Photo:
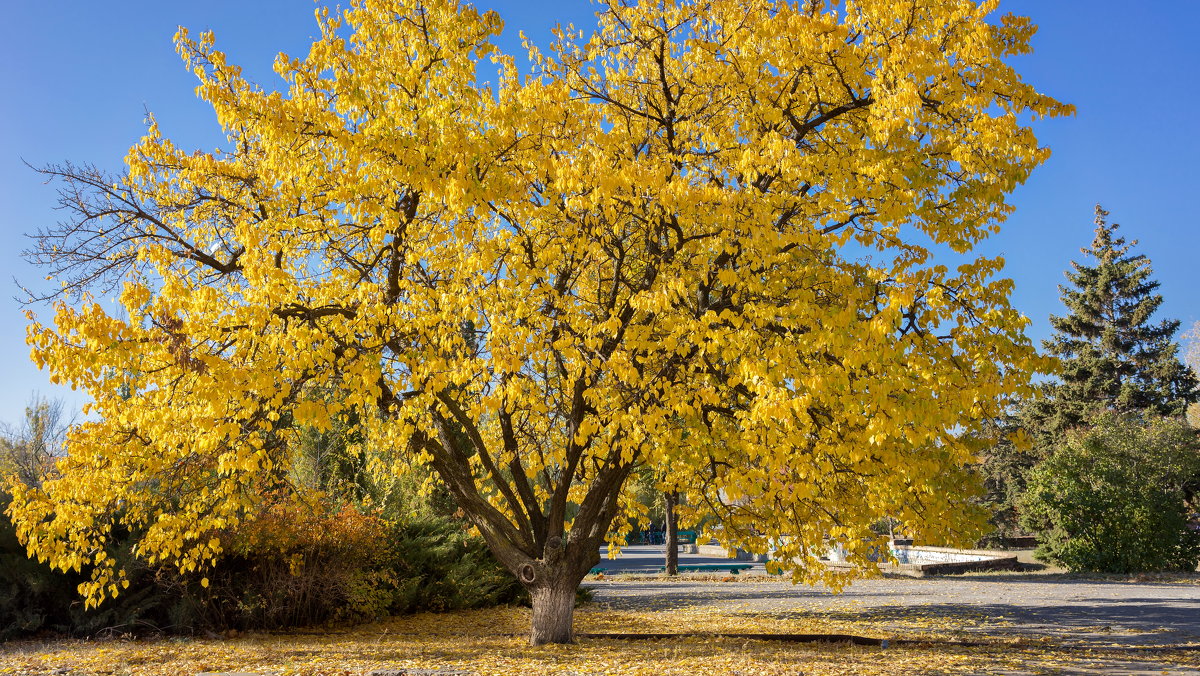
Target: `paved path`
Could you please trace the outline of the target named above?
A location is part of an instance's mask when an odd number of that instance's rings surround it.
[[[659,573],[665,564],[664,546],[659,545],[639,545],[622,548],[618,557],[609,560],[607,547],[603,547],[600,552],[601,560],[598,566],[608,574],[643,573]],[[746,561],[735,561],[723,556],[679,553],[679,565],[717,564],[753,565],[752,569],[746,572],[765,574],[765,564]]]
[[[943,629],[950,627],[969,639],[972,634],[1032,638],[1050,638],[1063,643],[1134,647],[1200,644],[1200,579],[1179,582],[1143,583],[1073,579],[1050,576],[999,574],[913,579],[888,578],[858,581],[839,595],[820,587],[795,586],[785,581],[712,582],[693,580],[585,581],[595,592],[595,600],[617,609],[645,609],[710,608],[729,611],[775,614],[781,618],[808,618],[838,622],[862,621],[901,636],[933,621]]]

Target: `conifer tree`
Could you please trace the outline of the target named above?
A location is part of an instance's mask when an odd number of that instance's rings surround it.
[[[1129,242],[1118,234],[1119,224],[1107,222],[1108,212],[1096,205],[1095,236],[1090,248],[1080,249],[1087,258],[1082,262],[1073,261],[1067,286],[1060,286],[1062,300],[1068,311],[1064,316],[1050,316],[1054,337],[1042,343],[1047,354],[1057,358],[1062,366],[1057,381],[1042,386],[1038,396],[1020,405],[1013,416],[1003,416],[995,421],[995,438],[1007,439],[1020,428],[1032,437],[1032,450],[1004,440],[984,452],[982,468],[987,502],[992,510],[993,538],[1009,537],[1022,531],[1020,502],[1026,490],[1026,480],[1032,468],[1066,445],[1069,430],[1088,427],[1105,412],[1138,416],[1182,417],[1189,404],[1197,401],[1197,381],[1194,371],[1180,359],[1178,346],[1173,339],[1180,323],[1174,320],[1150,321],[1162,302],[1148,257],[1132,252],[1137,242]]]
[[[1048,353],[1062,361],[1058,382],[1044,386],[1043,396],[1028,403],[1024,418],[1041,446],[1060,441],[1067,430],[1084,425],[1100,412],[1144,413],[1175,417],[1183,416],[1188,404],[1198,400],[1197,379],[1192,369],[1180,360],[1178,344],[1173,340],[1180,323],[1176,320],[1150,321],[1162,302],[1148,257],[1133,252],[1137,240],[1128,242],[1118,234],[1119,224],[1107,222],[1108,212],[1096,205],[1095,236],[1090,248],[1080,250],[1095,263],[1072,262],[1073,270],[1066,273],[1070,286],[1059,286],[1068,314],[1050,317],[1055,336],[1042,344]]]

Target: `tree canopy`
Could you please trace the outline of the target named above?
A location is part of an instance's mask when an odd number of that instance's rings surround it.
[[[1007,301],[1012,281],[997,277],[1004,261],[970,253],[1012,211],[1004,197],[1046,158],[1026,120],[1071,111],[1022,81],[1004,59],[1027,51],[1034,28],[1024,17],[994,17],[997,1],[947,0],[609,2],[590,37],[565,28],[547,52],[531,46],[526,67],[492,45],[502,21],[454,0],[359,0],[341,14],[318,9],[320,36],[303,58],[280,55],[274,66],[288,87],[272,92],[247,81],[207,35],[177,34],[177,46],[229,139],[226,148],[208,153],[175,147],[153,120],[116,177],[86,166],[52,166],[70,219],[37,235],[31,257],[62,283],[52,324],[30,324],[34,360],[93,397],[93,418],[73,429],[59,478],[17,493],[12,512],[31,551],[63,567],[93,566],[90,600],[118,593],[121,577],[102,547],[118,522],[141,532],[140,553],[187,569],[201,567],[222,547],[212,533],[241,518],[301,430],[350,420],[376,461],[431,464],[497,555],[532,591],[535,642],[569,640],[573,593],[620,514],[638,509],[623,488],[634,469],[651,465],[692,504],[720,515],[725,541],[774,555],[802,581],[827,575],[818,560],[833,540],[866,564],[871,522],[890,513],[933,538],[950,537],[967,524],[963,466],[972,459],[969,434],[1011,394],[1025,393],[1039,358],[1022,332],[1027,322]],[[118,290],[124,318],[91,300],[96,288]],[[933,260],[937,250],[954,250],[967,261],[953,269]]]

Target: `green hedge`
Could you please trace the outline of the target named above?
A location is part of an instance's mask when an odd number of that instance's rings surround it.
[[[234,629],[272,629],[328,623],[353,623],[401,613],[453,610],[523,602],[526,592],[509,572],[499,565],[479,537],[470,535],[461,519],[429,515],[398,523],[344,511],[326,516],[324,525],[295,524],[299,537],[278,537],[282,520],[267,519],[257,525],[267,539],[229,534],[227,552],[205,575],[209,581],[207,588],[200,586],[200,575],[184,576],[131,563],[131,587],[118,597],[86,612],[75,589],[88,573],[60,573],[27,558],[7,518],[0,519],[0,640],[44,632],[88,637],[105,633],[193,633]],[[129,552],[129,537],[113,545],[116,553]]]

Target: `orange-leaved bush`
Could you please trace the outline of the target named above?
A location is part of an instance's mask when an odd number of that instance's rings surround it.
[[[466,521],[425,512],[397,522],[352,505],[324,509],[310,504],[280,500],[269,504],[222,538],[229,546],[197,585],[197,574],[186,580],[187,593],[194,598],[197,626],[244,629],[301,626],[330,622],[355,622],[421,610],[442,611],[520,602],[521,588],[490,554],[482,540],[469,534]]]

